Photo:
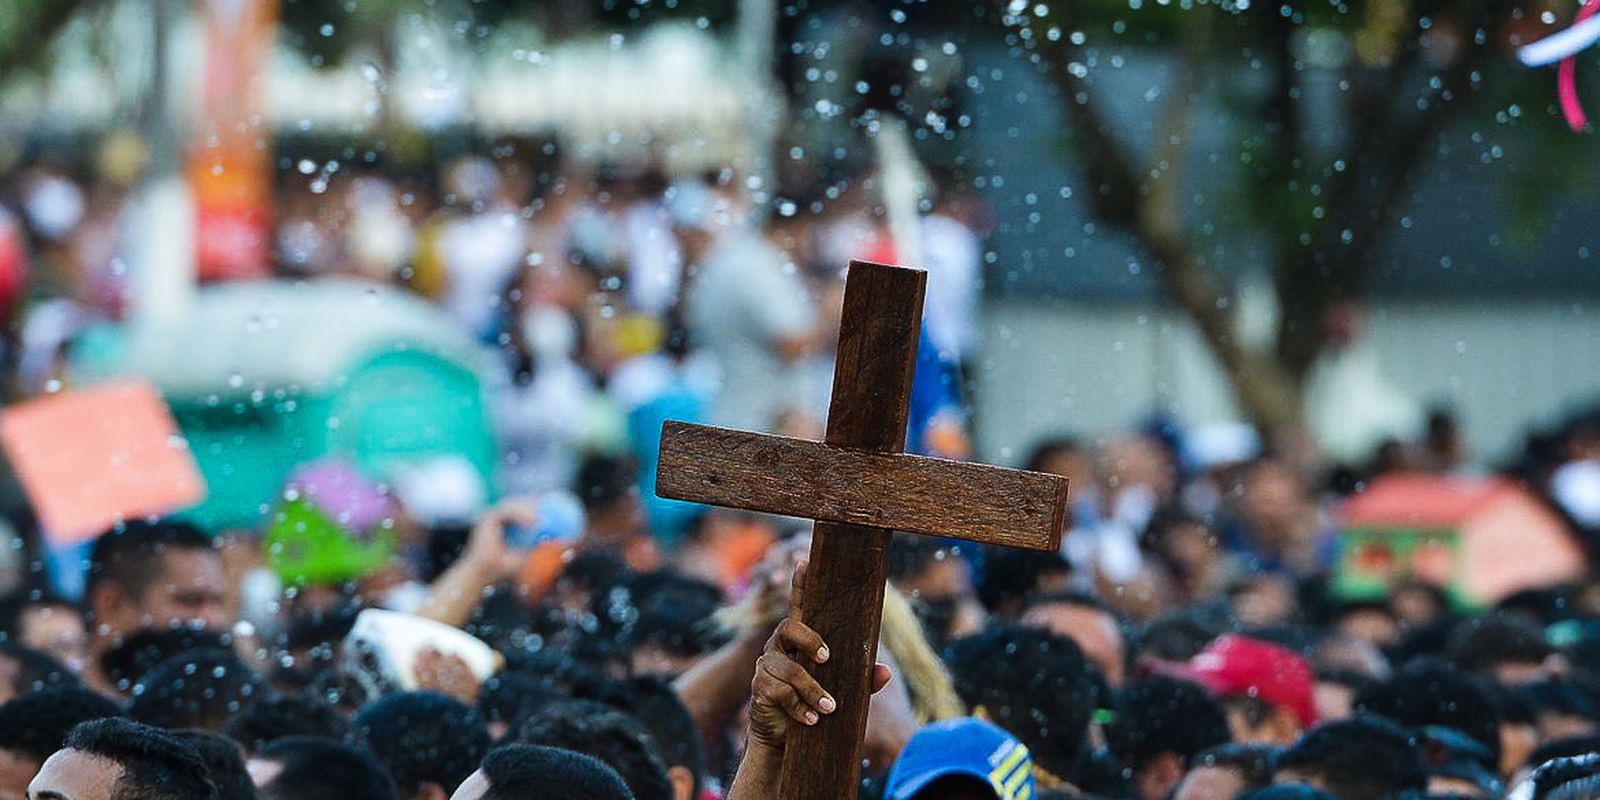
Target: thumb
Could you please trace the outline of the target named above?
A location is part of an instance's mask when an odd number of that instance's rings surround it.
[[[874,664],[871,682],[872,690],[873,695],[877,693],[887,686],[891,681],[894,674],[891,668],[882,662]]]

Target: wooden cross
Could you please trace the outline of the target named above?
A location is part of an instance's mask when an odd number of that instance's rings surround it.
[[[848,273],[825,442],[816,442],[675,422],[664,424],[657,482],[660,497],[816,519],[803,602],[806,623],[821,635],[834,654],[824,665],[805,664],[839,705],[815,726],[792,726],[786,743],[780,793],[783,800],[838,800],[855,796],[881,618],[891,532],[896,530],[1040,550],[1058,549],[1066,512],[1067,480],[1055,476],[903,454],[926,276],[921,270],[854,261]]]

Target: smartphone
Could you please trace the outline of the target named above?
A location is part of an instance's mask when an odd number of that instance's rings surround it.
[[[532,526],[508,525],[505,531],[507,545],[515,549],[530,550],[545,542],[574,540],[581,534],[586,523],[586,516],[581,503],[573,493],[558,490],[546,493],[539,498],[536,505],[537,520]]]

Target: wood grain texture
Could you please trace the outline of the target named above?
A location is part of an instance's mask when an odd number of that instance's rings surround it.
[[[675,422],[664,425],[656,492],[663,497],[847,524],[862,525],[1037,550],[1059,550],[1066,511],[1067,480],[1058,476],[903,454],[884,454],[816,442]]]
[[[803,621],[819,633],[833,654],[826,664],[803,663],[839,704],[815,726],[793,725],[786,741],[779,796],[783,800],[844,800],[857,794],[873,664],[876,656],[892,529],[1040,549],[1058,548],[1066,512],[1066,480],[1057,477],[900,454],[906,431],[925,285],[923,271],[854,261],[848,273],[826,436],[822,443],[673,422],[663,427],[657,487],[660,496],[817,519],[802,595]]]
[[[861,768],[860,756],[870,695],[870,678],[876,655],[891,534],[887,529],[819,522],[815,527],[803,597],[805,619],[831,647],[833,655],[824,665],[808,665],[821,685],[834,696],[840,707],[815,726],[793,726],[786,742],[780,789],[781,800],[839,800],[856,796]],[[852,261],[847,277],[834,378],[825,438],[829,444],[878,452],[899,452],[904,444],[926,279],[924,271]]]

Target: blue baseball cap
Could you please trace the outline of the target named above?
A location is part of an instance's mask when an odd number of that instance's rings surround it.
[[[889,773],[885,796],[886,800],[909,800],[937,779],[953,776],[970,776],[993,787],[997,800],[1027,800],[1033,796],[1034,784],[1031,754],[1020,741],[992,723],[974,718],[957,718],[932,723],[919,730],[907,743]]]

